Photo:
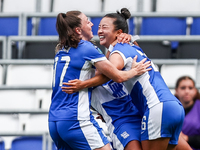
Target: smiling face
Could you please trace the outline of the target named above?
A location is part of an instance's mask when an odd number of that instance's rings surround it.
[[[184,104],[190,105],[190,104],[192,105],[193,104],[193,100],[195,96],[197,91],[196,90],[195,86],[192,80],[188,79],[183,79],[185,80],[180,81],[179,85],[176,90],[176,94],[181,102]]]
[[[81,31],[81,36],[80,37],[84,40],[88,41],[92,39],[93,38],[93,34],[92,29],[93,23],[92,22],[88,20],[87,16],[85,14],[81,13],[79,16],[81,19],[81,26],[80,31],[81,29],[80,33]]]
[[[100,44],[106,47],[107,48],[108,48],[110,44],[116,40],[118,33],[119,35],[119,30],[115,30],[115,28],[113,24],[113,22],[115,19],[107,17],[104,17],[101,21],[99,25],[98,31],[98,35],[100,40]]]

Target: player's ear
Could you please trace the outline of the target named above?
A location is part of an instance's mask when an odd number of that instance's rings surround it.
[[[122,33],[122,29],[118,29],[120,30],[117,30],[117,36],[121,34]]]
[[[76,27],[75,30],[75,32],[79,35],[81,35],[82,32],[80,27]]]

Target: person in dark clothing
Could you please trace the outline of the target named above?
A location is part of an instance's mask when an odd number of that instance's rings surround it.
[[[175,88],[175,96],[179,99],[183,106],[185,111],[185,117],[182,129],[181,135],[188,143],[193,149],[194,150],[200,150],[200,107],[200,94],[198,90],[195,86],[195,82],[191,77],[187,76],[181,76],[177,81]]]

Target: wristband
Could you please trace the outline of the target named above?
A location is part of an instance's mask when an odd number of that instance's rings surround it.
[[[141,38],[137,35],[133,36],[131,36],[131,42],[133,42],[137,40],[138,39],[139,39]]]
[[[110,44],[109,48],[108,49],[109,53],[110,52],[112,51],[114,47]]]

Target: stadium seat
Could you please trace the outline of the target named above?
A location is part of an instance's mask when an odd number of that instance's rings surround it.
[[[142,20],[140,32],[140,35],[157,35],[155,36],[164,35],[186,35],[186,18],[182,18],[164,17],[144,17]],[[148,56],[151,58],[171,58],[173,57],[172,52],[172,50],[177,49],[178,45],[178,42],[174,41],[168,42],[167,43],[166,45],[164,41],[162,42],[139,42],[140,47],[142,48],[147,55]]]
[[[30,1],[24,0],[4,0],[3,5],[3,12],[10,12],[8,13],[12,12],[16,13],[17,12],[36,12],[36,0],[28,0]]]
[[[52,5],[51,7],[52,3],[51,5],[52,0],[41,0],[41,8],[40,12],[51,12],[51,9]]]
[[[198,0],[157,0],[156,7],[157,8],[156,11],[159,12],[187,12],[185,11],[190,12],[195,12],[200,11],[200,1]]]
[[[52,81],[53,77],[53,66],[51,65],[8,65],[7,74],[6,85],[24,86],[26,85],[31,86],[51,86]]]
[[[42,36],[45,35],[58,35],[57,31],[56,30],[56,17],[44,17],[40,18],[39,28],[38,35]]]
[[[42,150],[42,137],[38,136],[40,137],[32,137],[29,136],[25,137],[19,137],[15,139],[12,141],[11,150]]]
[[[6,17],[1,17],[0,20],[0,30],[1,28],[0,33],[0,35],[6,36],[17,35],[19,34],[19,16],[12,16],[14,17],[8,16],[4,16]]]
[[[101,5],[101,0],[83,0],[85,1],[76,0],[70,1],[72,0],[54,0],[53,11],[54,12],[61,12],[66,13],[68,11],[74,10],[78,10],[85,13],[97,13],[101,12],[101,8],[102,4]]]
[[[129,9],[130,12],[137,12],[138,5],[138,1],[136,0],[132,1],[134,0],[129,0],[117,1],[117,2],[114,0],[105,0],[104,3],[104,12],[107,13],[115,13],[116,11],[120,11],[122,7],[123,9],[124,7]]]
[[[51,100],[52,90],[43,89],[41,90],[36,90],[36,98],[38,101],[38,105],[40,109],[50,110],[49,109],[51,102]]]
[[[5,150],[5,146],[4,141],[0,141],[0,150]]]
[[[196,72],[197,70],[196,65],[162,65],[161,67],[161,71],[160,71],[163,78],[168,86],[172,87],[175,86],[176,80],[181,76],[186,75],[191,76],[195,81],[196,79]]]
[[[137,11],[144,12],[148,12],[152,11],[152,7],[151,9],[152,4],[152,0],[136,0],[132,1],[134,0],[129,0],[117,1],[117,2],[114,0],[104,0],[104,12],[107,13],[112,12],[116,12],[118,10],[119,12],[121,8],[128,8],[130,12],[137,12]],[[134,15],[133,13],[131,14]]]
[[[193,19],[193,23],[191,25],[191,35],[200,35],[200,27],[199,29],[200,23],[200,18],[198,18],[194,17]]]
[[[26,127],[26,131],[35,132],[48,132],[48,113],[46,114],[30,114],[28,118],[27,117]]]
[[[35,109],[39,108],[38,100],[36,98],[35,90],[1,90],[0,93],[0,103],[1,101],[0,109],[5,110],[20,110],[24,109],[26,110],[31,109]]]
[[[186,20],[185,18],[181,18],[165,17],[144,17],[142,21],[141,28],[141,35],[186,35]]]
[[[19,131],[19,119],[17,114],[0,114],[1,126],[0,124],[1,128],[0,126],[0,132],[15,132]]]

